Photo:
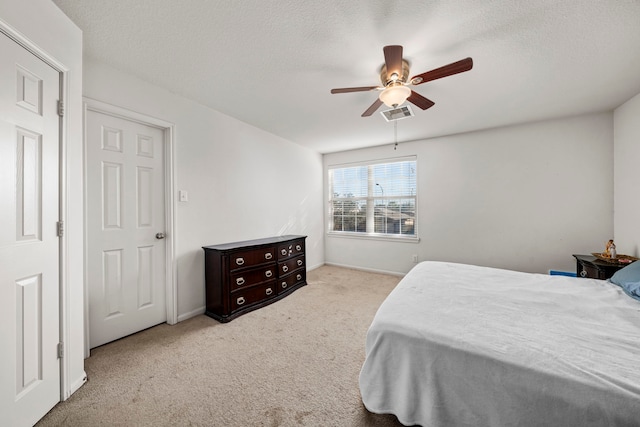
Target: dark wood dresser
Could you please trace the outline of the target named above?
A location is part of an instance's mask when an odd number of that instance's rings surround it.
[[[306,236],[288,235],[276,237],[208,246],[203,247],[205,259],[206,314],[221,322],[227,322],[241,315],[277,301],[306,284],[305,242]]]

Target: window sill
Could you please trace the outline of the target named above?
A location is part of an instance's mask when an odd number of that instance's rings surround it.
[[[391,242],[406,243],[420,243],[420,238],[416,236],[393,235],[375,234],[369,234],[350,232],[327,232],[327,237],[334,238],[360,239],[363,240],[375,240]]]

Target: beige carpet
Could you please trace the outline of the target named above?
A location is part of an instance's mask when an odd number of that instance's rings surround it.
[[[327,266],[308,273],[308,284],[282,300],[224,324],[202,315],[172,326],[163,324],[95,349],[85,363],[89,381],[68,400],[59,404],[36,425],[41,426],[188,426],[401,426],[394,416],[370,414],[362,405],[358,385],[358,375],[364,359],[365,333],[379,305],[399,281],[398,277]]]

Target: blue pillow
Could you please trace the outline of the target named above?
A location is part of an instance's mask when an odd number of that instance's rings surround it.
[[[633,298],[640,300],[640,261],[636,261],[625,267],[617,271],[609,280],[613,283],[623,288],[626,293]]]

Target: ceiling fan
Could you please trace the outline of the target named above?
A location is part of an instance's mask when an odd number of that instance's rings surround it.
[[[383,103],[390,107],[397,108],[407,100],[423,110],[431,107],[436,103],[410,89],[409,85],[417,85],[470,70],[473,66],[472,58],[467,58],[415,76],[409,79],[409,63],[402,57],[403,47],[399,45],[390,45],[383,48],[385,63],[381,68],[380,75],[382,86],[370,86],[332,89],[331,94],[377,90],[381,91],[377,100],[363,113],[362,117],[371,116]]]

